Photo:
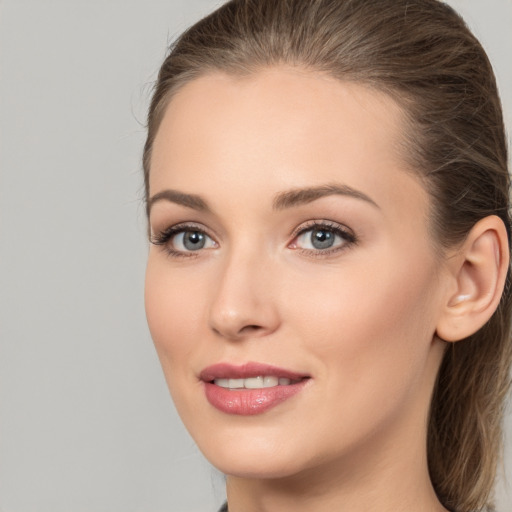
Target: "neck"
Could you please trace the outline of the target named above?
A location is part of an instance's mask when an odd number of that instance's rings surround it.
[[[227,476],[227,493],[230,512],[303,512],[314,510],[318,512],[369,512],[373,511],[386,512],[447,512],[436,496],[430,480],[426,461],[419,450],[410,450],[411,459],[409,464],[404,460],[394,460],[387,457],[376,461],[375,454],[371,454],[372,468],[365,467],[363,458],[359,452],[356,461],[346,459],[344,464],[312,468],[298,475],[276,479],[250,479]]]

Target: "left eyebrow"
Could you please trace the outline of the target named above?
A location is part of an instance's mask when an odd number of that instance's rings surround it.
[[[149,198],[147,205],[147,213],[149,214],[153,205],[157,202],[164,200],[195,210],[209,212],[211,211],[206,201],[196,194],[190,194],[170,189],[166,189]]]
[[[379,209],[381,209],[376,202],[364,193],[347,185],[341,184],[327,184],[322,186],[292,189],[288,191],[282,192],[276,195],[273,202],[273,210],[281,210],[309,203],[314,201],[320,198],[332,195],[338,195],[347,196],[364,201]]]

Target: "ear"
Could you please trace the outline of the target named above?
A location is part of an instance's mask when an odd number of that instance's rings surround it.
[[[449,272],[453,285],[448,287],[437,326],[436,333],[442,340],[453,342],[466,338],[476,332],[489,320],[499,304],[504,287],[509,263],[509,256],[508,239],[504,223],[498,216],[488,216],[478,222],[472,229],[460,248],[448,261]]]

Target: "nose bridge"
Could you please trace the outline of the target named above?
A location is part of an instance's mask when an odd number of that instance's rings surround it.
[[[239,243],[227,252],[218,274],[210,309],[210,326],[217,334],[230,339],[259,336],[271,333],[277,328],[278,322],[277,310],[272,291],[272,268],[264,251],[256,250],[252,243]]]

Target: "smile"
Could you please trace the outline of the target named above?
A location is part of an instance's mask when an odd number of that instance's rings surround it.
[[[301,381],[299,380],[293,380],[285,377],[269,376],[259,376],[255,377],[238,379],[233,378],[229,379],[225,378],[218,378],[213,381],[214,384],[223,388],[235,390],[238,389],[257,389],[268,388],[278,386],[287,386]]]
[[[259,363],[249,363],[239,366],[222,363],[207,367],[201,372],[200,377],[203,382],[206,399],[214,408],[226,414],[245,415],[254,415],[263,413],[270,409],[275,407],[287,400],[301,391],[310,380],[310,376]]]

